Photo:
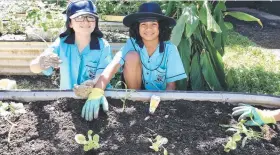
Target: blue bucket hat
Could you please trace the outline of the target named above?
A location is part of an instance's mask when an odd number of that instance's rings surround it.
[[[71,18],[70,19],[83,15],[90,15],[94,16],[98,18],[97,9],[96,7],[91,0],[76,0],[78,1],[74,1],[70,2],[67,8],[66,12],[67,18]]]
[[[143,4],[139,6],[139,9],[137,13],[134,13],[126,16],[123,20],[123,24],[128,27],[130,27],[133,23],[141,21],[149,20],[166,21],[169,25],[170,26],[174,26],[176,25],[176,21],[174,19],[164,15],[158,3],[153,2],[149,2],[147,3],[143,3]]]

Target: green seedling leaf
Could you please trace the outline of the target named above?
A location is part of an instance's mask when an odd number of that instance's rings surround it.
[[[238,132],[234,134],[232,138],[234,142],[235,140],[236,142],[241,140],[241,136]]]
[[[167,149],[164,148],[164,155],[168,155],[168,153]]]
[[[244,137],[246,138],[243,138],[241,147],[243,148],[245,145],[248,138],[249,137]]]
[[[99,135],[95,134],[93,137],[93,141],[97,143],[99,142]]]
[[[81,134],[77,134],[76,136],[75,134],[75,141],[79,144],[87,144],[87,142],[85,136]]]
[[[230,128],[226,130],[226,132],[231,131],[233,132],[238,131],[236,128]]]

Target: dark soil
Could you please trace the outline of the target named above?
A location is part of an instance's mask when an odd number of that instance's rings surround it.
[[[91,122],[85,121],[80,115],[84,100],[64,99],[63,100],[53,101],[25,103],[25,106],[28,112],[20,116],[15,116],[9,119],[18,125],[13,131],[11,135],[11,144],[8,146],[7,138],[10,127],[9,123],[2,119],[0,121],[0,149],[1,155],[50,155],[96,155],[158,155],[163,153],[157,153],[149,148],[150,144],[147,139],[154,137],[158,134],[168,138],[168,142],[165,146],[171,155],[221,155],[225,154],[236,155],[280,155],[280,139],[279,135],[270,141],[264,140],[248,140],[244,148],[241,148],[239,142],[237,149],[227,153],[223,152],[223,147],[231,133],[226,133],[224,128],[219,126],[219,124],[225,124],[236,123],[230,114],[233,106],[221,103],[199,102],[177,101],[161,102],[155,114],[146,120],[148,108],[148,103],[127,101],[125,112],[122,111],[122,102],[119,100],[108,100],[110,104],[108,115],[101,113],[98,119]],[[74,141],[74,136],[79,133],[86,134],[89,129],[100,135],[100,144],[101,148],[96,151],[84,152],[82,146],[78,144]],[[279,133],[278,127],[278,123],[275,130]]]
[[[17,89],[41,89],[39,90],[46,89],[58,89],[59,87],[59,79],[54,75],[50,76],[38,75],[29,76],[23,75],[0,75],[0,79],[4,79],[6,78],[11,80],[15,80],[17,83]]]
[[[275,21],[262,18],[256,14],[251,14],[261,19],[263,25],[263,29],[257,22],[246,22],[237,20],[233,18],[226,18],[226,20],[232,22],[234,26],[234,30],[242,35],[247,37],[258,45],[264,48],[271,49],[280,49],[280,21]]]

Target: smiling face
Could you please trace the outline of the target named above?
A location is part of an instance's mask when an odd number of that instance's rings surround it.
[[[142,38],[142,39],[144,42],[147,41],[152,41],[159,40],[159,25],[157,21],[148,21],[144,22],[140,22],[139,27],[139,33]]]
[[[75,18],[71,19],[70,25],[69,26],[74,30],[76,34],[87,35],[91,34],[94,30],[96,25],[96,18],[94,16],[86,15],[82,15],[80,16],[79,16]]]

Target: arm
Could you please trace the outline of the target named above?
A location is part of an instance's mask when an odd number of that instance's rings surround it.
[[[30,70],[34,73],[40,73],[45,70],[51,67],[52,66],[58,66],[59,62],[60,64],[61,62],[57,54],[59,53],[59,47],[60,39],[58,38],[55,42],[42,53],[37,57],[30,62]],[[43,66],[45,67],[46,65],[46,68],[42,68]]]
[[[167,83],[166,91],[167,90],[175,90],[176,89],[176,85],[175,82],[169,82],[171,83]]]
[[[105,89],[107,85],[115,74],[116,74],[120,67],[120,66],[119,62],[121,58],[119,58],[115,57],[112,62],[108,65],[102,73],[97,82],[95,86],[95,88],[99,88],[103,90],[105,90]]]
[[[280,121],[280,109],[276,110],[271,111],[272,116],[274,117],[276,121]]]

